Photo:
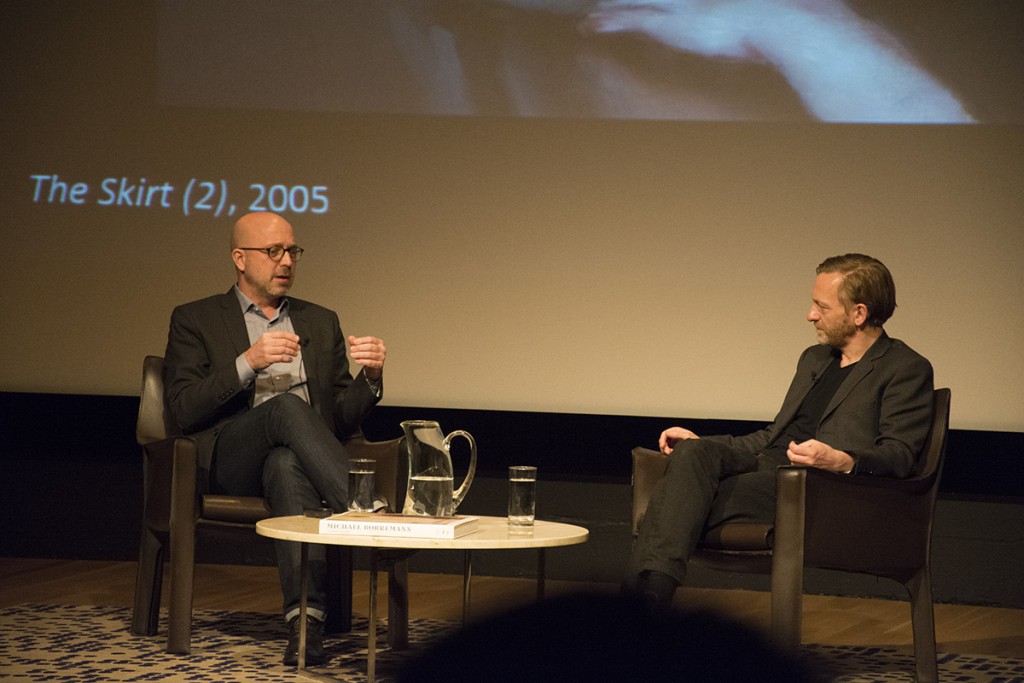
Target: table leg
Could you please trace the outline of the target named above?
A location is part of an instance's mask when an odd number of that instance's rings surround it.
[[[299,640],[298,661],[296,673],[301,677],[318,681],[335,682],[340,680],[327,675],[312,671],[306,668],[307,618],[308,596],[308,551],[309,547],[307,543],[301,543],[300,564],[301,577],[300,582]]]
[[[464,552],[464,571],[463,594],[463,625],[465,626],[468,622],[470,610],[472,569],[472,553],[469,549]]]
[[[377,571],[378,561],[378,552],[376,548],[371,548],[370,568],[369,603],[370,618],[369,622],[367,676],[368,683],[374,683],[375,677],[376,643],[377,627],[377,591],[378,575]]]
[[[301,576],[300,583],[299,639],[298,658],[297,669],[302,670],[306,668],[307,611],[308,585],[308,578],[307,574],[308,566],[308,557],[309,549],[307,543],[301,543],[300,558],[301,556],[300,567]]]
[[[315,681],[337,681],[338,679],[306,669],[306,609],[308,605],[309,589],[309,580],[307,576],[309,565],[309,544],[303,542],[299,567],[302,572],[302,577],[299,581],[299,665],[294,672],[300,676]]]
[[[537,600],[539,601],[543,600],[545,592],[546,566],[546,559],[545,548],[541,547],[538,551],[537,582]]]

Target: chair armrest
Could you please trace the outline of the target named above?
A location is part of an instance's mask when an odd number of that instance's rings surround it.
[[[195,484],[195,473],[197,458],[197,453],[194,440],[188,437],[174,437],[146,443],[143,447],[143,524],[152,531],[162,533],[169,531],[175,477],[177,472],[184,468],[187,461],[192,461],[191,493],[179,487],[179,495],[191,496],[193,507],[196,503]]]
[[[632,454],[633,463],[632,470],[632,525],[631,529],[632,537],[636,537],[639,527],[650,501],[652,491],[658,480],[662,478],[667,468],[668,456],[648,448],[638,447],[633,449]]]
[[[780,524],[779,516],[802,502],[804,511],[805,561],[806,566],[865,571],[865,557],[875,558],[875,566],[867,568],[883,576],[891,575],[895,568],[919,568],[926,561],[929,533],[922,534],[922,529],[929,529],[934,500],[934,487],[922,487],[922,480],[898,480],[889,478],[852,476],[828,472],[817,468],[797,466],[779,467],[776,535]]]
[[[173,455],[173,476],[171,490],[171,529],[173,534],[175,522],[192,527],[198,517],[200,508],[199,491],[197,479],[198,469],[198,451],[195,440],[187,437],[179,437],[174,439]]]
[[[273,516],[272,512],[265,498],[259,497],[247,497],[216,494],[203,494],[201,498],[201,518],[205,521],[212,521],[236,524],[247,524],[251,525]]]

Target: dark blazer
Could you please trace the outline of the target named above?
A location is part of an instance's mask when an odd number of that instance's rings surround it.
[[[889,337],[884,333],[869,349],[839,388],[825,411],[815,434],[816,439],[856,457],[855,474],[886,476],[905,478],[912,474],[929,429],[932,415],[933,371],[930,362],[901,341]],[[773,441],[794,418],[805,396],[833,359],[833,350],[822,344],[805,349],[799,360],[796,373],[778,414],[770,425],[764,429],[741,437],[725,436],[708,437],[754,453],[758,452]]]
[[[176,307],[172,313],[164,364],[165,398],[182,432],[197,439],[200,467],[208,471],[217,434],[225,423],[252,407],[254,388],[240,388],[235,364],[236,358],[250,347],[245,320],[236,294],[233,290]],[[332,311],[312,303],[289,297],[289,317],[300,342],[311,404],[340,439],[359,433],[361,423],[380,399],[361,375],[354,381],[350,373],[345,341],[337,315]]]

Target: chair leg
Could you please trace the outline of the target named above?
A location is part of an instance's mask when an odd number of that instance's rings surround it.
[[[388,587],[389,602],[388,607],[388,637],[390,647],[395,650],[408,649],[409,609],[408,561],[404,559],[395,563],[389,570]]]
[[[177,654],[189,654],[194,586],[195,542],[196,531],[194,520],[183,529],[172,527],[171,538],[170,561],[171,569],[169,590],[170,596],[168,611],[168,635],[167,652]]]
[[[806,475],[801,469],[791,470],[780,470],[777,476],[777,502],[775,522],[775,541],[772,553],[771,598],[772,637],[777,646],[794,652],[800,645],[802,626],[802,593],[803,589]]]
[[[780,648],[794,652],[801,644],[802,626],[802,597],[803,569],[802,564],[783,568],[777,566],[773,568],[771,583],[771,605],[772,639]]]
[[[934,614],[930,574],[930,569],[926,566],[906,584],[910,597],[915,655],[917,683],[938,683],[937,651],[935,637]]]
[[[189,654],[193,599],[197,509],[196,486],[197,467],[194,446],[190,441],[176,441],[174,451],[169,523],[170,535],[170,596],[168,614],[169,625],[167,651],[176,654]]]
[[[163,570],[163,544],[149,529],[143,528],[141,535],[139,557],[137,569],[132,624],[132,634],[151,636],[157,634]]]

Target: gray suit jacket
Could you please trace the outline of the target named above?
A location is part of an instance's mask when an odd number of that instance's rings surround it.
[[[164,373],[166,400],[182,431],[196,438],[201,468],[208,471],[217,434],[225,423],[251,408],[254,390],[240,388],[235,363],[236,358],[250,346],[246,324],[237,298],[233,290],[176,307],[172,313],[165,356]],[[379,400],[363,376],[354,381],[350,373],[344,337],[336,314],[328,309],[299,299],[289,298],[289,314],[295,333],[299,336],[311,404],[341,439],[357,434],[363,421]]]
[[[816,439],[856,457],[855,474],[906,478],[912,474],[928,432],[932,415],[933,372],[930,362],[901,341],[883,334],[871,347],[839,388],[825,411],[815,434]],[[764,429],[741,437],[725,436],[708,437],[756,454],[773,441],[794,418],[805,396],[833,359],[833,350],[826,346],[816,345],[804,351],[798,363],[796,373],[778,414],[770,425]]]

